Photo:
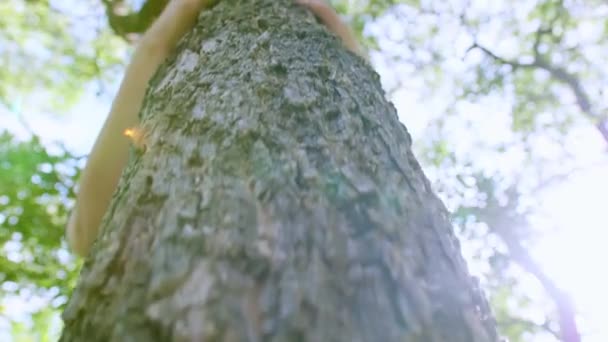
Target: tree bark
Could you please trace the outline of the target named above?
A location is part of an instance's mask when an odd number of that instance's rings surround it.
[[[200,16],[198,25],[151,81],[141,115],[147,149],[133,153],[104,221],[102,233],[83,268],[79,282],[65,310],[63,341],[498,341],[495,324],[481,291],[469,275],[443,204],[436,197],[411,151],[411,140],[392,105],[386,100],[377,75],[362,59],[349,52],[308,13],[288,0],[223,1]]]

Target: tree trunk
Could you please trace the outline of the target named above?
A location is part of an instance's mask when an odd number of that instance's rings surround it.
[[[378,77],[363,60],[347,51],[307,12],[287,0],[220,1],[214,9],[203,13],[196,28],[183,40],[176,54],[162,67],[151,82],[141,114],[147,149],[133,153],[103,224],[103,232],[84,266],[78,285],[64,312],[65,327],[60,341],[449,341],[454,342],[497,341],[495,325],[481,291],[469,276],[443,204],[437,199],[411,151],[411,141],[393,106],[385,99]]]

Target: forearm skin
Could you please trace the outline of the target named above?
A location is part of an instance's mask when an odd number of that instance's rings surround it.
[[[121,173],[127,162],[130,141],[123,131],[138,124],[138,116],[149,81],[160,65],[175,48],[180,39],[193,27],[201,11],[212,2],[203,0],[172,0],[155,22],[141,38],[126,71],[116,97],[113,102],[111,110],[93,147],[81,176],[75,207],[68,222],[67,231],[67,239],[72,251],[81,256],[86,256],[98,234],[101,222],[118,183]]]
[[[296,0],[296,2],[310,10],[327,28],[341,39],[345,47],[354,53],[357,54],[367,60],[367,56],[366,55],[359,45],[355,36],[352,31],[342,20],[333,8],[324,0]]]

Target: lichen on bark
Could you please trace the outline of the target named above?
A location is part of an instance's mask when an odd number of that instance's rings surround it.
[[[443,205],[437,199],[411,151],[411,139],[380,86],[378,75],[359,57],[345,50],[310,14],[287,0],[220,1],[214,9],[201,14],[197,25],[150,83],[141,117],[146,137],[146,152],[133,154],[103,224],[103,229],[64,314],[64,341],[497,341],[495,327],[485,301],[471,281]]]

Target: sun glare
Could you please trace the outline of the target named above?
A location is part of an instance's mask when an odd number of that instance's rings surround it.
[[[608,185],[606,178],[608,174],[608,166],[589,172],[581,173],[566,184],[548,191],[543,199],[543,208],[550,216],[550,222],[555,228],[555,235],[545,235],[533,253],[542,264],[545,271],[556,283],[558,287],[568,292],[574,301],[577,310],[580,314],[578,319],[584,342],[605,341],[608,336],[608,317],[605,313],[605,307],[608,302],[608,269],[606,265],[608,258],[608,249],[606,245],[608,234],[606,220]],[[589,335],[584,334],[588,331]]]

